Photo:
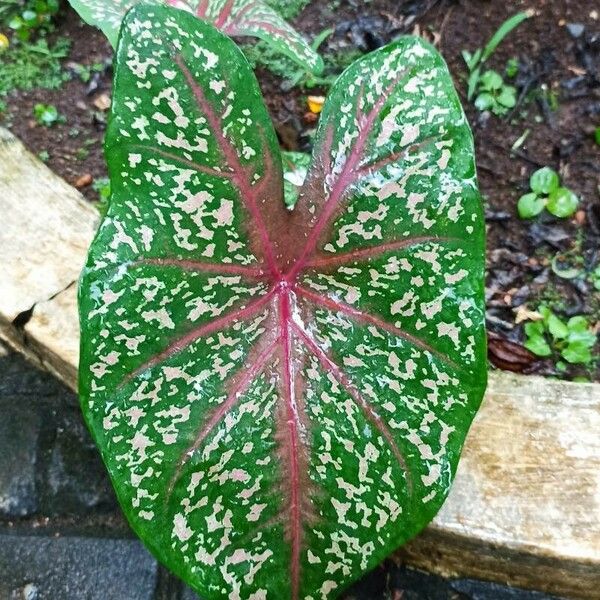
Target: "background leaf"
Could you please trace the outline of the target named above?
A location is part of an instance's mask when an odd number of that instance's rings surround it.
[[[231,16],[225,23],[223,27],[224,32],[232,36],[248,36],[260,38],[277,50],[316,75],[322,74],[325,64],[320,56],[272,7],[254,0],[238,0],[236,7]]]
[[[85,22],[101,29],[106,36],[113,47],[116,47],[119,30],[122,21],[128,10],[139,2],[139,0],[69,0],[71,5]],[[149,4],[158,4],[158,0],[155,2],[148,0]]]
[[[546,206],[547,210],[553,215],[561,218],[565,218],[571,216],[576,212],[579,202],[578,198],[569,188],[560,187],[551,191]]]
[[[539,169],[533,173],[530,179],[530,186],[532,191],[538,194],[548,195],[549,194],[558,188],[560,182],[558,174],[551,167],[544,167]]]
[[[138,7],[127,15],[117,53],[113,104],[106,145],[112,188],[110,208],[93,243],[80,286],[82,340],[80,388],[83,409],[131,525],[155,554],[208,600],[225,597],[291,599],[332,597],[429,523],[447,496],[464,439],[486,387],[483,293],[484,225],[475,176],[472,138],[447,68],[435,50],[419,38],[405,38],[356,62],[338,81],[325,105],[309,173],[294,211],[284,207],[281,162],[276,137],[249,66],[232,41],[186,12],[160,7]]]
[[[158,5],[167,4],[194,14],[198,17],[209,21],[230,36],[248,36],[262,39],[309,71],[319,75],[324,67],[322,59],[311,47],[304,38],[271,7],[256,0],[68,0],[84,21],[101,29],[115,48],[119,31],[122,20],[129,9],[138,4]]]
[[[540,214],[544,210],[546,203],[546,199],[540,197],[534,192],[522,195],[518,202],[518,208],[519,216],[524,219],[527,218],[532,218]]]

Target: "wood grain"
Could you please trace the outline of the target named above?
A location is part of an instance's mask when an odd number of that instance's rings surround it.
[[[93,237],[99,218],[97,211],[72,187],[58,177],[33,155],[7,130],[0,128],[0,334],[12,345],[25,351],[30,358],[49,367],[73,387],[76,370],[78,325],[74,290],[89,245]]]
[[[482,408],[472,427],[450,497],[430,527],[398,553],[411,564],[446,575],[472,577],[500,581],[574,598],[600,599],[600,385],[569,383],[497,372],[491,374],[489,388]],[[60,377],[69,387],[76,389],[79,335],[76,302],[76,281],[99,219],[94,209],[74,190],[23,148],[13,136],[0,128],[0,257],[0,336]]]

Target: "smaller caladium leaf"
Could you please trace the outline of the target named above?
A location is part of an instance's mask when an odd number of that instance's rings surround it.
[[[324,67],[322,59],[311,47],[304,38],[271,7],[258,0],[70,0],[71,4],[84,21],[101,29],[109,40],[112,46],[116,47],[118,35],[122,20],[129,9],[140,3],[155,5],[166,4],[193,14],[212,23],[226,34],[233,37],[244,36],[254,37],[264,40],[276,50],[287,56],[305,69],[317,75],[321,73]]]
[[[141,0],[69,0],[71,5],[79,15],[83,21],[91,25],[99,28],[105,34],[113,48],[116,47],[119,30],[123,19],[128,10]],[[148,0],[148,3],[157,4],[161,0]]]
[[[221,0],[214,3],[224,5],[220,17],[215,16],[215,24],[222,23],[223,31],[231,36],[247,36],[256,37],[265,41],[282,54],[287,56],[311,72],[318,75],[323,71],[324,65],[322,59],[290,25],[270,6],[254,0]],[[228,10],[228,5],[232,6],[230,13],[224,21],[222,15]]]

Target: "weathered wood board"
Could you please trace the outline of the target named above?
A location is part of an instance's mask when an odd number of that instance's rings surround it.
[[[54,174],[5,129],[0,128],[0,334],[11,344],[26,350],[30,357],[44,364],[72,385],[75,379],[78,350],[78,326],[75,307],[75,289],[77,280],[99,219],[97,212],[76,190]]]
[[[567,383],[493,372],[483,407],[470,433],[453,489],[446,504],[429,528],[399,553],[414,565],[443,574],[495,580],[575,598],[600,599],[600,385]],[[72,188],[54,175],[4,129],[0,133],[0,336],[48,368],[75,390],[78,354],[78,324],[76,304],[76,280],[98,220],[94,209]]]

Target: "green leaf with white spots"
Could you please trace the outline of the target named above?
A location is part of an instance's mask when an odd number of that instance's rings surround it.
[[[323,71],[324,65],[322,58],[311,47],[302,36],[293,29],[279,14],[275,9],[259,0],[163,0],[168,4],[191,12],[200,18],[207,20],[231,37],[247,36],[259,38],[271,45],[274,49],[285,55],[309,71],[318,75]]]
[[[184,10],[212,23],[228,35],[233,37],[246,36],[259,38],[271,45],[274,49],[290,58],[308,71],[318,75],[323,71],[324,65],[322,58],[311,47],[304,38],[271,7],[258,0],[68,0],[84,21],[101,29],[109,40],[112,46],[116,46],[121,23],[128,10],[140,3],[155,5],[166,4]]]
[[[444,62],[430,44],[409,36],[360,60],[341,76],[325,105],[308,174],[294,210],[285,208],[281,155],[256,80],[238,48],[214,28],[184,12],[162,7],[137,7],[126,18],[117,52],[113,103],[106,144],[112,190],[110,208],[91,247],[79,290],[82,335],[80,385],[82,408],[131,525],[157,557],[207,600],[222,598],[314,600],[334,597],[432,520],[448,493],[464,440],[486,384],[483,288],[484,225],[475,175],[471,134]]]
[[[142,1],[149,4],[159,4],[162,0],[69,0],[72,7],[78,13],[82,20],[91,25],[99,28],[106,36],[113,47],[116,47],[120,27],[124,17],[128,10]]]

